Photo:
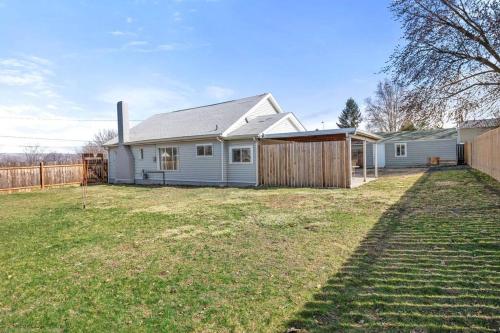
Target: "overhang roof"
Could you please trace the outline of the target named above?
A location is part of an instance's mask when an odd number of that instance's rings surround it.
[[[460,129],[469,128],[490,128],[499,127],[500,125],[500,119],[498,118],[490,118],[488,119],[469,120],[463,121],[465,122],[460,123],[459,127]]]
[[[337,129],[332,129],[309,131],[269,134],[264,134],[261,138],[270,139],[298,138],[311,137],[316,137],[337,135],[354,136],[361,138],[365,138],[373,141],[377,141],[382,139],[382,137],[376,134],[354,128],[341,128]]]
[[[409,131],[376,133],[381,136],[383,142],[406,141],[425,141],[432,140],[453,139],[457,139],[457,130],[454,128],[449,128],[445,129],[437,129],[427,130]]]

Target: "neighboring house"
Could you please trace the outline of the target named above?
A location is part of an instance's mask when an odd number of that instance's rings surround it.
[[[458,131],[458,143],[464,143],[471,142],[476,137],[488,131],[500,126],[500,119],[496,118],[490,118],[492,119],[468,120],[463,122],[459,124]]]
[[[375,133],[384,138],[375,144],[377,147],[377,154],[378,167],[392,168],[409,167],[419,167],[429,165],[431,157],[438,157],[441,164],[457,164],[457,130],[453,128],[451,129],[439,129],[416,131],[409,131],[386,133]],[[367,144],[367,167],[374,167],[374,144]]]
[[[261,95],[205,106],[153,115],[129,130],[127,105],[122,102],[118,102],[118,138],[111,140],[105,145],[109,150],[109,183],[211,185],[235,185],[245,186],[257,184],[257,172],[258,164],[256,140],[264,134],[305,131],[304,127],[292,113],[284,113],[272,95],[268,93]]]

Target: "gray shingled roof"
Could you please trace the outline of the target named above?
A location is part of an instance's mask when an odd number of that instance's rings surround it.
[[[457,139],[457,130],[454,128],[450,128],[448,129],[439,129],[425,130],[413,131],[391,132],[389,133],[385,132],[381,132],[375,133],[380,136],[384,138],[381,141],[387,142],[396,141],[413,141],[426,140],[449,139]]]
[[[228,136],[239,136],[256,135],[261,133],[268,128],[281,119],[285,117],[291,113],[280,113],[276,114],[259,116],[251,120],[247,123],[233,131],[229,133],[228,132]]]
[[[488,118],[490,119],[469,120],[463,121],[465,122],[460,123],[459,127],[462,128],[483,128],[496,127],[500,126],[500,119],[496,118]]]
[[[130,129],[129,139],[128,142],[133,142],[196,136],[200,136],[219,135],[225,131],[248,111],[268,95],[262,94],[256,96],[210,105],[164,113],[153,115]],[[110,145],[117,144],[117,138],[107,141],[106,145]]]

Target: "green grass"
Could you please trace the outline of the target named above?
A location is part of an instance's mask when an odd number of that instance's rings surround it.
[[[500,322],[500,184],[492,179],[475,171],[458,170],[427,173],[413,185],[398,202],[386,211],[355,252],[343,266],[287,325],[313,332],[351,331],[430,332],[458,331],[471,332],[499,332]]]
[[[19,330],[217,332],[282,331],[294,326],[308,331],[385,330],[423,332],[433,330],[468,328],[472,330],[499,328],[500,262],[499,184],[494,181],[468,169],[382,178],[354,190],[176,188],[120,186],[89,186],[89,204],[86,210],[81,209],[80,188],[74,187],[0,196],[0,331]]]

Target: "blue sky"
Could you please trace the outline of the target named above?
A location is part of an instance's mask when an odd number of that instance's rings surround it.
[[[348,0],[306,1],[190,0],[154,1],[22,1],[0,0],[0,131],[2,135],[75,139],[88,139],[96,129],[116,127],[115,121],[74,121],[74,119],[115,119],[115,102],[122,99],[129,103],[130,119],[143,119],[151,114],[269,92],[273,94],[285,111],[295,113],[309,129],[321,128],[323,120],[326,128],[333,128],[347,98],[354,97],[362,107],[366,98],[372,94],[376,84],[384,75],[378,74],[400,38],[400,29],[387,8],[388,1],[352,1]],[[18,151],[22,145],[39,144],[50,150],[67,150],[80,143],[76,141],[63,142],[34,139],[12,139],[0,137],[0,152]]]

